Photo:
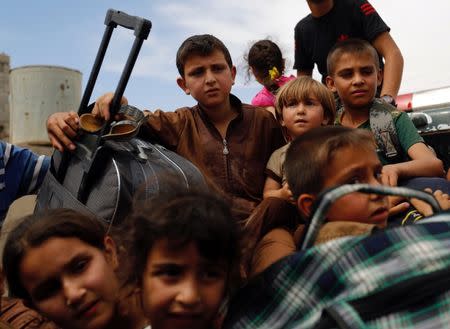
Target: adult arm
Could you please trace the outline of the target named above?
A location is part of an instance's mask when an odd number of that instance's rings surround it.
[[[385,62],[383,74],[383,83],[381,93],[381,95],[390,95],[395,98],[398,94],[401,82],[404,62],[401,52],[397,45],[391,36],[389,32],[383,32],[376,37],[372,42],[372,44],[376,49],[380,55],[384,58]]]

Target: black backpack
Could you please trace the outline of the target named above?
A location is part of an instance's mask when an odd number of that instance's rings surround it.
[[[191,162],[162,146],[136,138],[141,124],[145,119],[141,111],[131,106],[120,106],[120,101],[142,44],[150,32],[151,22],[145,19],[128,15],[122,12],[110,9],[107,13],[105,21],[106,29],[85,91],[79,109],[80,123],[84,123],[85,130],[76,142],[76,151],[72,153],[66,151],[62,153],[55,151],[52,157],[51,167],[38,193],[35,211],[40,211],[49,208],[72,208],[102,219],[110,225],[115,224],[119,225],[130,210],[135,193],[138,192],[140,198],[147,198],[164,190],[168,182],[176,181],[181,188],[206,188],[206,183],[201,173]],[[133,29],[136,38],[116,90],[111,106],[111,118],[116,113],[122,113],[127,119],[120,122],[106,122],[97,129],[89,129],[96,125],[95,118],[86,113],[91,111],[91,106],[87,106],[113,30],[117,25]]]

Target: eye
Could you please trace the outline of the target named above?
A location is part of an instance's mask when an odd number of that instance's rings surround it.
[[[206,281],[214,281],[225,277],[226,275],[224,270],[220,266],[212,265],[213,266],[208,266],[202,270],[201,275],[202,279]]]
[[[349,79],[353,76],[353,72],[350,70],[344,70],[340,72],[339,71],[339,76],[344,79]]]
[[[195,77],[200,76],[202,75],[204,71],[203,68],[198,68],[196,69],[195,69],[188,73],[190,74],[187,75]]]
[[[382,183],[382,174],[381,167],[379,170],[375,171],[374,176],[376,180],[380,183]]]
[[[349,184],[358,184],[363,183],[363,181],[360,176],[355,176],[351,177],[349,180],[348,179],[346,183]]]
[[[212,67],[212,71],[218,73],[219,73],[225,70],[226,67],[223,65],[215,65]]]
[[[297,101],[291,100],[293,101],[288,101],[285,106],[285,108],[292,108],[297,107],[298,103]]]
[[[87,259],[83,259],[77,261],[72,264],[70,269],[71,271],[71,273],[76,274],[84,272],[85,268],[86,269],[89,262],[89,260]]]
[[[365,76],[369,76],[370,75],[374,72],[374,68],[372,67],[369,67],[361,69],[361,74]]]
[[[177,278],[182,274],[183,270],[184,269],[180,266],[175,264],[166,264],[155,269],[152,273],[153,276],[164,277],[162,278],[169,279],[173,279]]]

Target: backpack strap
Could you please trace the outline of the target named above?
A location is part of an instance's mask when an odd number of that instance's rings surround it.
[[[382,154],[390,161],[399,162],[404,160],[404,153],[400,144],[393,118],[392,110],[388,104],[378,99],[375,99],[370,110],[369,120],[371,131],[373,132],[377,145],[377,152]]]

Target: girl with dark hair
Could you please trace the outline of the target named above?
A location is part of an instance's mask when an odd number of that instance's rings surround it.
[[[132,269],[142,294],[142,302],[144,313],[150,321],[152,329],[161,329],[194,328],[201,329],[212,328],[222,320],[224,302],[234,289],[239,281],[239,253],[238,224],[232,220],[229,206],[220,198],[208,192],[198,192],[176,189],[170,193],[157,196],[135,207],[135,211],[129,220],[131,227],[131,247],[130,254],[134,256]]]
[[[275,97],[279,88],[287,82],[295,78],[293,75],[288,77],[283,75],[285,68],[285,60],[280,49],[272,40],[265,39],[258,41],[251,46],[247,56],[245,58],[248,64],[248,75],[253,74],[258,82],[263,85],[263,89],[253,98],[251,104],[255,106],[264,107],[275,115]]]
[[[63,328],[98,328],[143,328],[146,324],[146,319],[138,312],[118,303],[123,299],[121,286],[116,272],[119,268],[118,256],[115,242],[106,232],[104,225],[98,220],[69,209],[54,209],[45,213],[28,216],[15,228],[8,235],[3,256],[3,267],[7,279],[10,295],[23,299],[26,303]]]

